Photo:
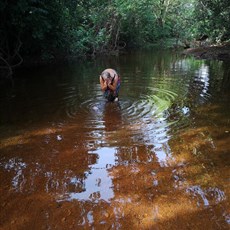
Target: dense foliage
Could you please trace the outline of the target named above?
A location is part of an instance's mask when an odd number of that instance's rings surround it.
[[[221,42],[230,39],[230,4],[228,0],[114,0],[53,0],[49,1],[41,0],[13,0],[9,1],[5,0],[0,2],[0,55],[1,69],[11,75],[13,66],[17,66],[27,57],[36,60],[47,60],[74,56],[79,57],[87,55],[96,55],[102,53],[107,53],[116,52],[123,48],[145,46],[155,44],[167,44],[167,41],[171,41],[174,45],[185,44],[203,35],[207,35],[213,42]]]
[[[215,42],[219,42],[226,41],[230,40],[230,4],[229,0],[197,0],[195,3],[194,19],[195,17],[197,25],[196,28],[196,33],[199,34],[206,34]]]

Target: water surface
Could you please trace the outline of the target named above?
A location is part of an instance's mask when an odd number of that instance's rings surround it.
[[[28,69],[18,70],[15,75],[13,81],[0,81],[0,186],[0,228],[5,229],[185,229],[228,229],[230,225],[229,199],[230,191],[230,157],[230,117],[229,98],[230,74],[229,63],[210,61],[195,60],[171,51],[154,51],[134,52],[117,57],[107,57]],[[122,82],[119,103],[107,103],[100,92],[99,75],[107,67],[115,68],[121,74]]]

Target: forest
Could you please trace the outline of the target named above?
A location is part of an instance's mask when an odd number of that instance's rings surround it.
[[[2,0],[0,4],[0,73],[6,76],[10,76],[15,68],[28,60],[48,62],[52,60],[67,58],[75,58],[100,55],[101,54],[116,54],[123,50],[130,49],[135,49],[158,46],[165,47],[192,47],[198,45],[204,40],[208,44],[222,44],[230,40],[230,4],[228,0],[112,0],[54,0],[50,1],[40,0]]]

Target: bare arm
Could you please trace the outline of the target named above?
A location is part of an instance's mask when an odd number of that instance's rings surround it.
[[[112,89],[110,90],[115,91],[117,86],[118,80],[118,75],[115,75],[115,77],[112,83],[111,81],[108,85],[109,89]]]
[[[100,76],[100,82],[101,90],[104,91],[107,89],[108,85],[106,81]]]

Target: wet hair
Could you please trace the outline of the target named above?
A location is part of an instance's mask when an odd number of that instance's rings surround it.
[[[115,76],[111,76],[111,74],[109,72],[105,71],[103,73],[102,71],[101,77],[103,80],[104,81],[106,80],[104,79],[112,78],[111,83],[112,84],[113,84],[116,74],[113,75]]]
[[[102,72],[101,76],[103,80],[108,79],[106,78],[111,78],[111,76],[109,72],[105,71],[103,72]]]

